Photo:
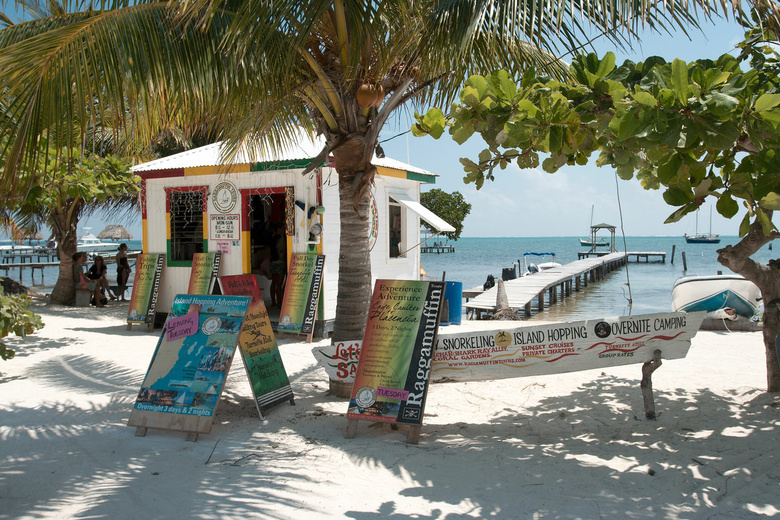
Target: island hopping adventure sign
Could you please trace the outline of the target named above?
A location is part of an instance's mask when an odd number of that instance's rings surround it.
[[[525,326],[458,333],[443,332],[439,335],[431,369],[431,377],[434,382],[450,382],[479,381],[570,372],[598,368],[647,362],[653,359],[655,350],[661,350],[664,359],[678,359],[686,356],[691,340],[695,336],[704,317],[705,312],[693,313],[676,312],[594,319],[575,322]]]
[[[250,301],[250,297],[238,296],[177,295],[175,299],[128,421],[128,425],[139,427],[144,435],[146,428],[166,429],[194,433],[207,433],[211,430],[214,414],[228,375],[243,322]]]
[[[294,405],[294,396],[282,360],[266,307],[262,298],[256,274],[223,276],[218,279],[222,293],[227,295],[252,297],[238,341],[248,378],[250,382],[261,419],[264,411],[278,404],[288,400]]]
[[[395,280],[376,280],[365,334],[363,340],[347,415],[350,420],[359,419],[421,425],[437,336],[439,319],[444,297],[444,282]]]

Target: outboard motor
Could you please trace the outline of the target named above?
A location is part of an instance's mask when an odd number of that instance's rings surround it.
[[[528,266],[528,273],[530,274],[534,274],[539,272],[539,269],[537,265],[533,263],[530,263]]]
[[[488,274],[486,281],[483,285],[483,290],[487,290],[495,286],[495,279],[494,277],[491,273],[489,276]]]
[[[514,266],[510,268],[503,268],[502,270],[502,274],[501,278],[505,281],[512,280],[516,278],[517,276],[516,270],[515,270]]]

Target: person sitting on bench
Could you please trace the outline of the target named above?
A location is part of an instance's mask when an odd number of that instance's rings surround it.
[[[84,265],[86,262],[86,253],[82,252],[78,252],[72,255],[73,264],[72,268],[73,272],[73,280],[75,287],[91,291],[97,307],[105,307],[100,300],[100,287],[97,281],[88,279],[84,272]]]
[[[88,270],[86,277],[92,280],[96,281],[100,289],[101,299],[104,299],[109,296],[113,301],[117,297],[111,292],[107,277],[107,268],[103,256],[96,256],[94,265]]]

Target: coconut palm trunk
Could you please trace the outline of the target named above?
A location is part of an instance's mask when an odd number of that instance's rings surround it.
[[[75,298],[75,286],[72,275],[72,256],[77,250],[77,223],[68,218],[68,211],[53,211],[50,219],[53,234],[57,243],[57,255],[60,261],[59,268],[59,275],[50,297],[50,302],[65,305],[71,304]]]
[[[333,341],[349,341],[363,338],[371,297],[371,285],[372,277],[368,237],[369,233],[369,208],[370,194],[368,189],[359,189],[362,180],[373,179],[376,169],[369,161],[365,161],[365,140],[358,138],[334,150],[335,167],[338,173],[340,206],[340,232],[338,294],[333,334]]]

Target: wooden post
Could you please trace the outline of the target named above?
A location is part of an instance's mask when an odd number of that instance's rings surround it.
[[[355,438],[357,432],[358,420],[354,419],[348,419],[348,421],[345,433],[345,438]]]
[[[684,250],[681,255],[682,256],[683,266],[683,270],[684,272],[687,271],[687,264],[686,257],[686,253]]]
[[[652,381],[651,377],[653,372],[662,365],[661,354],[661,350],[657,349],[654,352],[654,356],[652,361],[645,362],[642,367],[642,374],[643,376],[640,385],[642,392],[645,410],[645,415],[648,420],[652,420],[656,419],[654,404],[652,385]]]

